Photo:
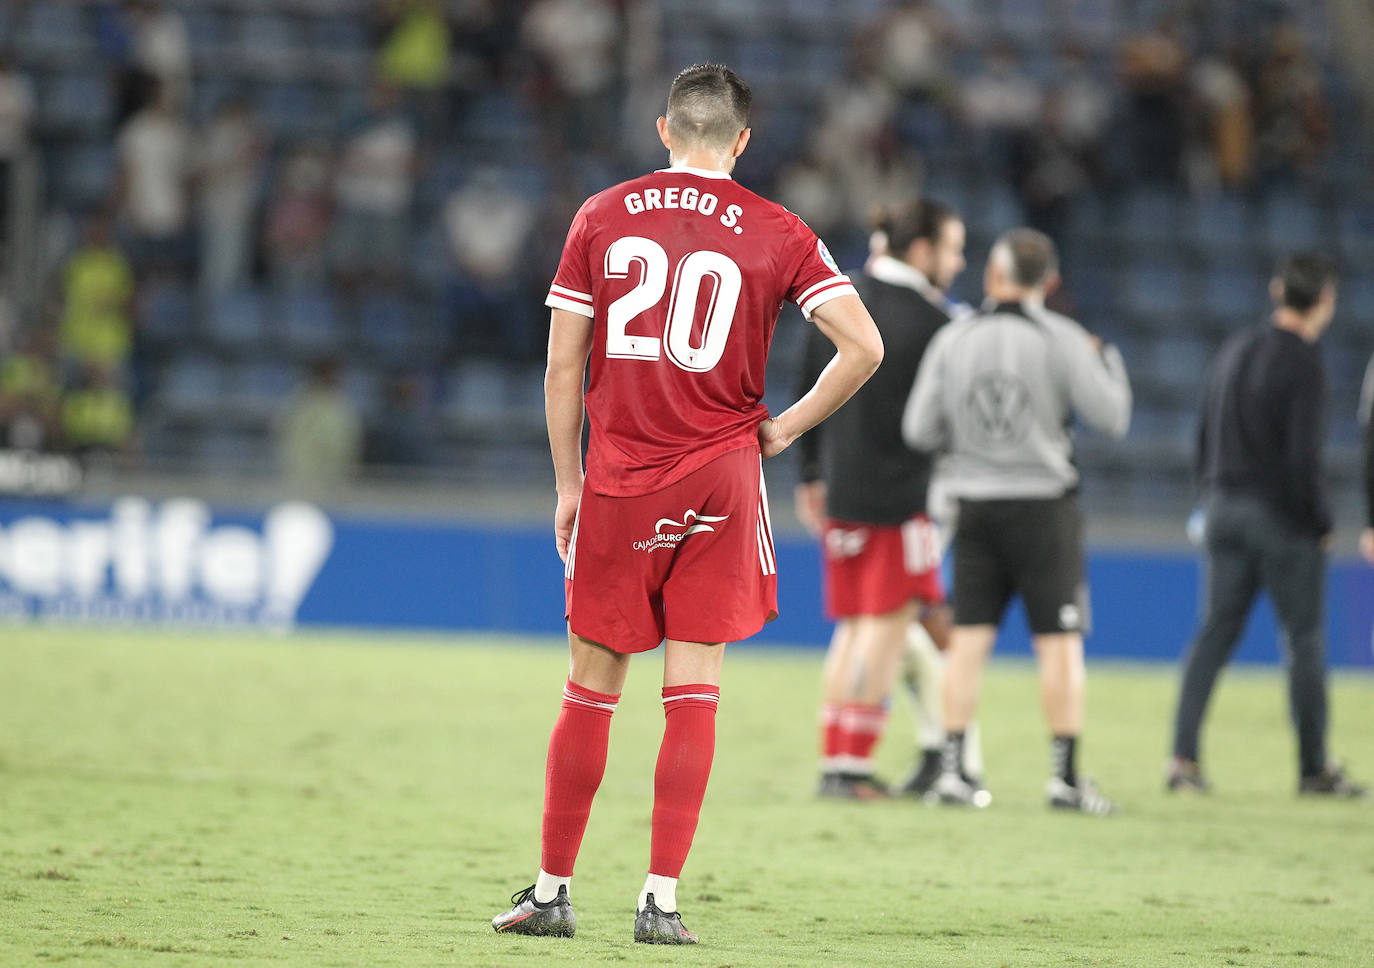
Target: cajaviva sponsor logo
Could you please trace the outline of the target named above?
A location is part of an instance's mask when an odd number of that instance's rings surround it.
[[[249,624],[288,628],[333,548],[334,529],[325,512],[305,502],[288,502],[273,507],[262,517],[260,528],[234,524],[213,525],[209,506],[195,499],[172,499],[155,506],[143,498],[129,497],[115,501],[107,518],[23,516],[0,525],[0,618],[47,618],[75,621],[158,622],[193,624]]]
[[[717,516],[700,514],[695,510],[689,508],[684,512],[681,522],[671,518],[661,518],[656,522],[654,535],[647,539],[633,542],[633,550],[652,551],[664,548],[672,548],[688,536],[699,533],[716,531],[714,525],[724,523],[730,515]]]

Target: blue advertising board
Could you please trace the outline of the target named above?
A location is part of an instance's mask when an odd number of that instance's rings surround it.
[[[311,504],[290,501],[257,513],[221,511],[192,498],[153,502],[133,496],[95,507],[38,501],[0,502],[0,620],[284,628],[303,626],[492,631],[556,635],[562,633],[563,577],[549,527],[328,513]],[[1198,566],[1191,553],[1096,549],[1088,555],[1095,629],[1088,646],[1091,655],[1148,660],[1175,660],[1194,632],[1198,611]],[[758,643],[821,646],[831,632],[821,613],[819,556],[815,542],[802,537],[777,539],[780,617],[754,638]],[[1329,652],[1334,665],[1374,667],[1374,570],[1356,561],[1340,561],[1332,566],[1328,603]],[[1240,662],[1276,662],[1281,654],[1272,610],[1261,601],[1236,656]],[[998,648],[1000,654],[1029,654],[1029,640],[1019,607],[1009,613]]]

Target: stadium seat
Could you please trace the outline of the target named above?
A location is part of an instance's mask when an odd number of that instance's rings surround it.
[[[222,344],[232,346],[246,346],[260,343],[264,334],[264,318],[261,296],[254,288],[244,287],[216,295],[212,300],[208,320],[211,338]]]
[[[1177,325],[1185,310],[1185,276],[1179,264],[1173,262],[1149,260],[1136,262],[1125,270],[1122,296],[1126,307],[1139,318],[1142,324],[1152,329],[1168,329]]]
[[[75,131],[102,131],[110,122],[114,113],[110,88],[104,74],[74,71],[58,73],[40,87],[40,115],[44,127],[68,133]]]
[[[1108,48],[1115,43],[1122,28],[1118,0],[1068,0],[1060,5],[1064,33],[1085,45],[1098,49]]]
[[[1292,192],[1279,192],[1270,196],[1261,210],[1261,221],[1266,241],[1271,249],[1277,252],[1317,247],[1322,236],[1320,212],[1312,201]]]
[[[1177,196],[1171,192],[1140,187],[1128,193],[1121,204],[1119,215],[1115,221],[1116,229],[1131,243],[1142,249],[1157,250],[1161,247],[1176,248],[1180,234],[1182,215]]]
[[[482,359],[468,359],[459,364],[448,374],[445,414],[449,421],[462,426],[490,425],[504,417],[507,407],[507,368],[501,364]]]
[[[289,350],[302,355],[316,354],[341,345],[343,334],[335,305],[330,295],[324,288],[304,287],[282,294],[275,301],[275,308],[273,332]]]
[[[1213,252],[1235,252],[1236,248],[1247,247],[1252,243],[1252,229],[1249,209],[1243,199],[1227,195],[1211,195],[1197,201],[1188,208],[1187,234],[1197,240],[1207,249]]]
[[[221,12],[208,6],[197,4],[183,8],[182,13],[194,59],[203,69],[224,56],[228,46],[229,34]]]
[[[226,381],[226,401],[239,415],[257,420],[267,421],[276,415],[301,383],[301,375],[291,365],[277,361],[257,360],[234,368],[228,373]]]
[[[300,137],[304,135],[322,135],[330,133],[333,119],[320,109],[315,89],[309,83],[292,81],[270,83],[261,88],[256,100],[258,114],[265,126],[274,134],[280,137]]]
[[[114,183],[116,164],[114,148],[108,141],[81,142],[72,147],[55,152],[55,162],[50,169],[54,182],[54,193],[58,200],[71,208],[80,210],[102,203],[108,198]]]
[[[1221,317],[1236,321],[1247,318],[1258,319],[1267,306],[1267,280],[1264,274],[1252,266],[1242,265],[1220,265],[1205,274],[1203,280],[1201,305],[1205,311],[1215,317]]]
[[[170,414],[181,417],[201,417],[211,414],[223,404],[224,376],[223,364],[213,358],[199,354],[186,354],[171,361],[163,371],[156,390],[156,401]]]
[[[77,4],[41,0],[29,6],[27,17],[17,33],[17,46],[27,55],[73,63],[93,51],[94,45],[85,10]]]
[[[275,72],[289,68],[306,53],[294,19],[281,13],[255,12],[244,16],[239,20],[234,55],[242,63],[251,69]]]
[[[1353,201],[1340,205],[1337,230],[1341,254],[1349,265],[1365,268],[1374,263],[1374,203]]]
[[[411,308],[406,299],[398,294],[386,292],[370,292],[363,297],[360,307],[360,319],[362,344],[369,353],[386,362],[403,362],[419,347]]]
[[[1043,46],[1053,26],[1047,0],[996,0],[998,26],[1001,32],[1024,48],[1034,50]]]
[[[190,341],[195,331],[195,308],[191,290],[185,285],[171,279],[150,279],[141,287],[138,308],[140,334],[152,344],[184,344]]]

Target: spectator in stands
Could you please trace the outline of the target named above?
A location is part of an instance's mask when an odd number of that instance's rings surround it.
[[[121,386],[115,367],[93,361],[84,368],[76,385],[66,391],[61,402],[61,417],[62,431],[67,447],[79,455],[108,454],[129,450],[134,440],[134,409],[129,395]]]
[[[201,256],[200,275],[202,290],[207,293],[221,292],[243,283],[250,274],[253,243],[253,227],[266,141],[246,98],[236,97],[228,100],[218,109],[198,140],[199,155]]]
[[[1143,180],[1173,183],[1180,177],[1185,138],[1185,102],[1188,72],[1188,53],[1170,24],[1162,24],[1152,29],[1128,37],[1121,47],[1119,63],[1120,80],[1125,92],[1126,114],[1124,119],[1132,173]]]
[[[963,89],[961,109],[964,122],[981,141],[992,165],[1001,166],[1009,162],[1012,143],[1037,122],[1041,115],[1043,94],[1037,83],[1025,73],[1016,49],[1007,42],[990,44],[980,72],[968,80]]]
[[[562,146],[585,148],[600,144],[614,116],[615,101],[609,94],[617,72],[617,43],[620,37],[620,22],[609,0],[536,0],[528,8],[521,26],[522,39],[539,64],[538,95],[545,129],[558,139],[551,149],[556,152]]]
[[[432,460],[431,442],[427,429],[426,411],[429,403],[426,384],[417,372],[404,372],[389,376],[384,382],[380,409],[366,434],[365,463],[386,467],[411,468],[427,466]]]
[[[860,69],[873,72],[900,97],[918,99],[941,96],[948,84],[944,50],[954,38],[948,24],[929,0],[900,0],[872,22],[859,29],[855,47],[855,59]]]
[[[378,73],[382,80],[404,92],[428,134],[440,133],[447,114],[444,95],[450,78],[451,50],[451,30],[442,5],[436,0],[391,0],[384,9],[388,30],[378,55]]]
[[[58,405],[60,390],[56,368],[54,333],[47,328],[29,333],[15,352],[4,356],[0,363],[0,446],[15,449],[36,451],[50,448],[59,436]]]
[[[132,301],[135,288],[134,273],[129,261],[114,240],[109,219],[103,214],[95,214],[85,222],[83,240],[67,259],[62,276],[62,314],[59,334],[60,354],[64,366],[79,372],[91,364],[110,367],[122,367],[129,359],[132,347],[133,327]]]
[[[418,163],[418,135],[403,111],[398,90],[380,80],[372,84],[368,114],[357,123],[345,144],[335,184],[336,218],[332,241],[333,266],[349,281],[371,274],[390,279],[400,274],[408,254],[410,212]]]
[[[190,134],[181,114],[181,108],[170,88],[158,84],[152,102],[132,118],[118,135],[117,152],[119,171],[118,196],[122,227],[129,241],[134,262],[141,270],[152,267],[184,270],[193,262],[188,232],[189,192],[192,169]]]
[[[32,88],[27,78],[18,71],[10,51],[0,51],[0,229],[6,227],[9,196],[9,179],[14,163],[29,147],[30,125],[34,110],[34,101]],[[0,230],[0,242],[7,236]]]
[[[131,33],[131,56],[133,64],[159,82],[160,87],[168,91],[178,103],[188,103],[191,94],[192,62],[188,33],[180,13],[168,5],[152,0],[131,0],[125,4]]]
[[[324,357],[312,364],[308,383],[293,396],[280,416],[276,427],[279,464],[288,484],[312,493],[327,490],[350,481],[357,473],[363,442],[363,424],[356,409],[343,391],[341,363],[336,357]]]
[[[1238,189],[1248,184],[1251,174],[1254,140],[1251,90],[1242,73],[1230,59],[1217,55],[1209,55],[1200,59],[1193,69],[1191,82],[1193,98],[1199,111],[1200,151],[1195,152],[1189,163],[1189,181],[1194,190],[1211,188],[1216,184],[1228,189]]]
[[[467,348],[490,348],[518,358],[528,357],[535,349],[532,338],[535,320],[519,282],[536,216],[534,202],[508,186],[497,171],[481,171],[450,195],[444,207],[443,218],[450,254],[457,271],[449,296],[451,309],[455,314]],[[485,331],[487,346],[473,345],[478,330]]]
[[[267,213],[265,247],[269,273],[274,283],[286,288],[323,282],[325,274],[325,251],[332,218],[331,192],[332,162],[327,145],[317,142],[306,142],[293,147],[282,166]]]
[[[1267,55],[1259,67],[1256,76],[1256,149],[1259,177],[1266,180],[1291,178],[1307,172],[1324,149],[1330,137],[1330,117],[1322,90],[1320,70],[1307,54],[1301,33],[1295,25],[1285,24],[1276,30]]]

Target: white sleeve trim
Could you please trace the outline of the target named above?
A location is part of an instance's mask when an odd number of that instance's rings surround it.
[[[857,296],[857,292],[846,278],[843,282],[835,281],[831,288],[823,289],[799,304],[805,318],[810,321],[812,313],[823,304],[841,296],[850,295]]]
[[[829,278],[810,287],[799,295],[796,301],[799,305],[804,305],[811,295],[821,289],[839,282],[850,282],[849,277],[841,274]]]
[[[591,294],[578,291],[555,284],[550,285],[550,293],[556,294],[579,300],[589,304],[593,302]]]
[[[545,301],[545,305],[551,308],[561,309],[590,318],[595,318],[595,311],[591,306],[555,294],[551,292]]]

